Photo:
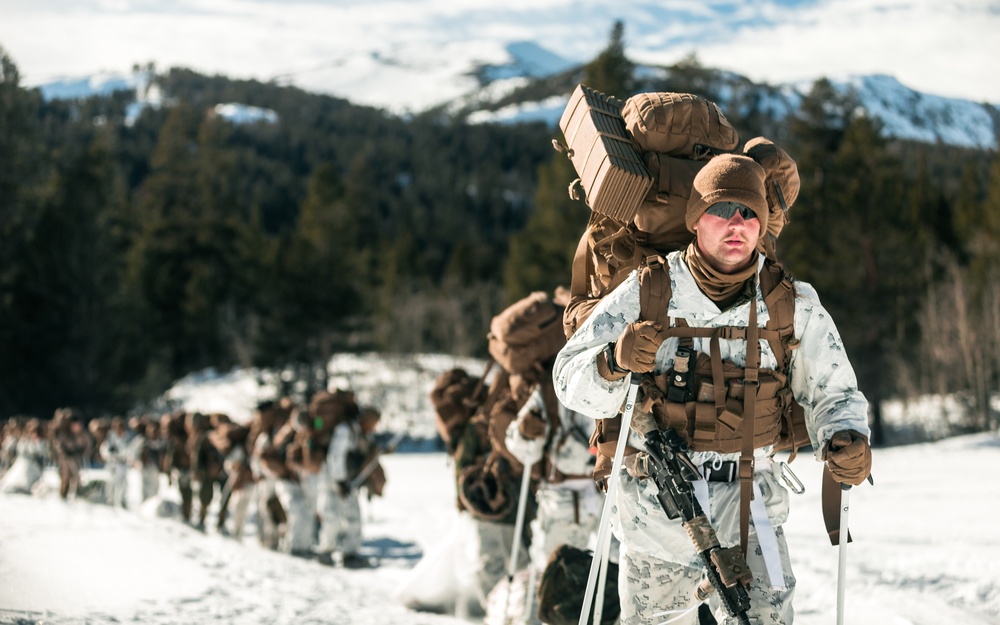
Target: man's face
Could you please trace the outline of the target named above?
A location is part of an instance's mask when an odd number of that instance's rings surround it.
[[[731,218],[725,219],[706,212],[700,217],[695,226],[699,250],[713,268],[723,273],[734,273],[745,268],[750,261],[758,241],[760,230],[760,221],[754,216],[747,220],[742,217],[739,212],[734,213]]]

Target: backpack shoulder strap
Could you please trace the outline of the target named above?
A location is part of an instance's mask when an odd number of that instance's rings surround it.
[[[590,246],[591,228],[588,226],[581,237],[574,255],[571,274],[571,285],[570,290],[572,296],[585,296],[589,295],[588,284],[588,258]]]
[[[672,295],[669,270],[664,258],[657,255],[646,258],[639,272],[640,296],[640,320],[660,322],[665,330],[669,326],[668,306]]]
[[[760,275],[761,290],[769,316],[769,320],[765,328],[770,331],[762,334],[767,339],[778,362],[778,370],[785,371],[789,365],[792,350],[798,345],[794,338],[794,317],[795,295],[792,277],[787,273],[779,262],[766,259]]]

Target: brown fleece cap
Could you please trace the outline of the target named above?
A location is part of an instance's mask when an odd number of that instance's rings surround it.
[[[686,220],[687,227],[692,233],[696,223],[708,208],[719,202],[737,202],[745,205],[755,212],[760,223],[760,235],[766,232],[769,214],[764,183],[766,174],[764,169],[750,157],[733,154],[722,154],[711,159],[694,178],[691,195],[687,205]]]

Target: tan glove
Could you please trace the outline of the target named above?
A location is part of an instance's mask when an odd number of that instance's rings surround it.
[[[613,352],[616,368],[639,373],[653,372],[656,362],[656,353],[664,339],[659,332],[661,328],[660,324],[648,321],[640,321],[629,324],[616,341]]]
[[[853,430],[845,430],[834,433],[822,455],[823,460],[825,460],[835,481],[856,486],[864,482],[871,473],[872,463],[871,449],[867,437]]]
[[[537,411],[531,410],[522,418],[518,426],[520,434],[525,438],[531,440],[540,438],[544,436],[546,432],[546,422]]]

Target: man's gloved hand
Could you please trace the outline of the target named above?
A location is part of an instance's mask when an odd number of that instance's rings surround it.
[[[835,481],[856,486],[864,482],[871,473],[872,463],[871,449],[867,437],[853,430],[845,430],[834,433],[822,455],[828,466]]]
[[[546,435],[546,422],[537,411],[531,410],[521,419],[518,428],[521,435],[525,438],[531,440],[540,438]]]
[[[613,352],[614,362],[611,367],[638,373],[644,373],[653,371],[656,363],[656,353],[664,339],[659,332],[661,328],[659,323],[647,321],[638,321],[629,324],[615,342]]]

